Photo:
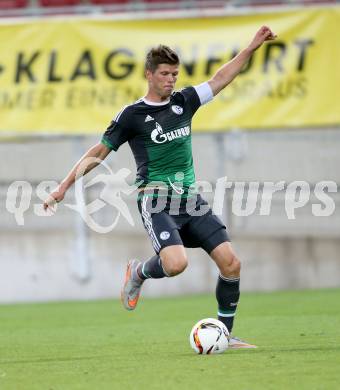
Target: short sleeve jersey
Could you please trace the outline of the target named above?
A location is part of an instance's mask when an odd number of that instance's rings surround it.
[[[193,116],[201,104],[201,99],[193,86],[171,94],[169,101],[165,104],[149,103],[143,99],[125,107],[110,124],[103,136],[102,143],[116,151],[123,143],[128,142],[133,153],[137,167],[137,173],[136,182],[142,182],[142,186],[155,182],[162,182],[168,187],[178,180],[177,173],[181,172],[181,181],[186,188],[190,187],[195,181],[192,152],[191,135],[191,122]]]

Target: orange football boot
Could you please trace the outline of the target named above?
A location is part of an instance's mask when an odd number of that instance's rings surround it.
[[[121,291],[121,300],[125,308],[130,311],[135,309],[137,305],[139,298],[142,285],[144,280],[137,277],[132,276],[137,274],[136,269],[140,263],[136,260],[130,260],[127,265],[127,268],[123,287]]]

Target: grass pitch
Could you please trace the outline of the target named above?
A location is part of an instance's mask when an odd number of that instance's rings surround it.
[[[213,295],[160,299],[143,299],[135,312],[125,312],[118,301],[81,302],[0,306],[0,390],[76,390],[149,389],[231,389],[235,390],[272,389],[340,389],[340,290],[329,290],[246,294],[242,296],[233,333],[260,346],[255,350],[226,351],[223,355],[195,355],[189,345],[188,336],[193,324],[198,320],[215,315],[215,301]]]

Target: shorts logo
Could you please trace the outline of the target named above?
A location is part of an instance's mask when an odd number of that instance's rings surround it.
[[[177,105],[172,105],[171,108],[174,113],[178,115],[182,115],[183,111],[183,108]]]
[[[160,233],[160,237],[162,240],[166,240],[170,237],[170,233],[168,231],[164,231]]]

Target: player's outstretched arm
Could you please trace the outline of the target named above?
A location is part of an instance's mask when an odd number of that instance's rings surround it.
[[[239,73],[255,51],[266,41],[275,39],[276,35],[272,32],[270,28],[266,26],[262,26],[257,32],[252,40],[249,45],[230,61],[221,67],[208,82],[213,92],[214,96],[227,86]]]
[[[65,195],[67,191],[79,177],[83,176],[89,172],[103,161],[112,150],[100,142],[89,149],[79,160],[74,166],[65,178],[60,184],[49,196],[44,202],[43,206],[44,210],[51,208],[57,203],[63,200]]]

